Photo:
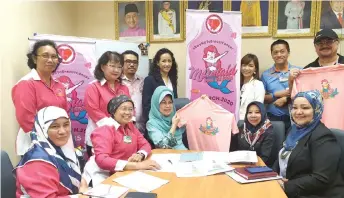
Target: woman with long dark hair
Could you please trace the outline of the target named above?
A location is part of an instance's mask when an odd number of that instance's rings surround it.
[[[241,60],[240,84],[241,92],[241,96],[239,112],[240,117],[239,115],[240,120],[244,120],[247,107],[251,102],[256,101],[263,103],[264,103],[265,90],[264,87],[263,83],[259,80],[259,62],[257,56],[253,54],[246,54]]]
[[[143,105],[143,117],[146,123],[148,119],[148,115],[150,110],[151,104],[151,99],[153,94],[155,90],[158,86],[165,86],[169,88],[174,93],[174,98],[178,98],[177,91],[177,81],[178,77],[177,70],[177,64],[173,54],[170,50],[166,48],[162,48],[154,56],[152,65],[150,69],[149,76],[145,78],[144,82],[143,91],[142,101]]]

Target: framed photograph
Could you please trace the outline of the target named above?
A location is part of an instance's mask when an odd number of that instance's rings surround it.
[[[290,0],[288,1],[276,1],[274,7],[274,18],[273,33],[274,37],[313,37],[315,32],[316,10],[316,2],[314,1]]]
[[[148,4],[144,1],[139,0],[137,1],[115,1],[115,23],[116,31],[115,36],[116,40],[122,40],[134,42],[146,42],[149,35],[147,31],[149,22],[146,16],[148,12]]]
[[[318,2],[318,9],[317,18],[318,18],[316,27],[317,27],[316,31],[327,28],[328,29],[332,29],[337,33],[340,38],[344,38],[343,33],[344,35],[344,23],[343,19],[344,9],[344,1],[339,0],[335,1],[330,0],[328,1],[324,1]]]
[[[267,1],[247,0],[241,1],[231,0],[229,6],[232,11],[242,11],[242,29],[243,37],[267,37],[272,35],[273,9],[273,0]]]
[[[185,13],[183,1],[153,1],[149,1],[150,14],[149,19],[150,17],[149,38],[150,42],[158,42],[179,41],[184,41],[184,13]]]
[[[196,1],[190,0],[185,2],[185,8],[188,9],[204,10],[208,10],[218,12],[223,12],[224,10],[228,10],[228,5],[227,1],[212,0]]]

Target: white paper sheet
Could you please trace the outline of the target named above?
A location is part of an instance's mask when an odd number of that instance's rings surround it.
[[[177,177],[198,177],[211,175],[215,174],[229,171],[234,170],[234,168],[224,163],[220,163],[215,161],[211,161],[204,160],[200,161],[188,162],[181,163],[178,163],[177,167],[177,171],[176,173]]]
[[[118,198],[128,191],[129,189],[125,187],[121,187],[107,184],[100,184],[82,194],[94,197],[113,198]]]
[[[281,176],[271,177],[259,179],[247,180],[234,172],[235,171],[230,171],[225,173],[234,180],[241,184],[250,183],[260,182],[274,180],[282,179],[282,177]]]
[[[256,151],[250,151],[242,150],[244,151],[239,151],[229,152],[229,163],[257,163],[258,161],[258,160],[257,156]]]
[[[157,162],[161,167],[161,169],[159,170],[156,171],[158,172],[175,172],[176,170],[176,166],[179,160],[180,156],[180,154],[154,154],[151,156],[151,160],[153,160]]]
[[[135,190],[139,192],[149,192],[154,190],[169,182],[168,180],[161,179],[157,177],[155,177],[139,171],[137,171],[121,177],[112,180],[124,186]]]

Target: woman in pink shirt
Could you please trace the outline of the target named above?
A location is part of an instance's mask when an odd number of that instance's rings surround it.
[[[135,126],[132,122],[132,120],[134,109],[134,103],[127,95],[120,95],[110,100],[108,107],[108,113],[112,116],[113,122],[113,126],[107,125],[99,127],[93,131],[91,138],[94,148],[95,155],[91,157],[91,158],[85,167],[85,171],[89,178],[85,179],[89,182],[91,179],[94,186],[101,182],[99,179],[100,174],[103,179],[118,171],[129,170],[150,170],[159,169],[160,167],[155,161],[149,160],[144,160],[151,152],[151,146]]]
[[[58,107],[50,106],[42,109],[38,112],[34,124],[34,128],[30,134],[32,139],[32,144],[30,148],[25,154],[14,171],[16,175],[16,197],[53,198],[59,198],[76,197],[79,192],[87,189],[86,180],[82,179],[80,171],[80,167],[74,150],[66,145],[71,135],[71,123],[65,110]]]
[[[23,155],[29,147],[31,143],[30,133],[34,124],[35,116],[40,109],[49,106],[55,106],[63,108],[67,111],[67,101],[65,92],[65,88],[62,83],[59,82],[52,78],[52,74],[58,67],[61,61],[56,45],[53,41],[47,40],[36,41],[31,50],[27,55],[28,59],[27,63],[31,71],[31,72],[19,80],[12,90],[12,99],[15,107],[16,117],[20,127],[16,142],[16,151],[18,155]],[[69,143],[73,143],[71,139]]]
[[[106,125],[112,125],[113,121],[107,111],[107,106],[110,100],[114,97],[121,95],[126,95],[130,97],[129,90],[126,86],[122,84],[122,80],[121,77],[123,69],[123,63],[124,63],[122,55],[116,52],[107,51],[100,57],[96,66],[94,73],[96,80],[89,85],[86,90],[85,94],[84,101],[85,108],[88,114],[89,120],[88,125],[86,129],[86,143],[88,155],[91,156],[92,154],[92,143],[90,138],[92,131],[98,127]]]

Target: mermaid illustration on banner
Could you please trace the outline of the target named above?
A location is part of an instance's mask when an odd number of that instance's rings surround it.
[[[208,47],[204,48],[204,53],[203,58],[207,72],[208,73],[209,71],[210,75],[207,78],[207,82],[210,87],[220,90],[223,94],[228,94],[234,91],[232,91],[227,88],[227,84],[231,81],[229,80],[224,80],[220,83],[217,82],[216,75],[215,76],[216,71],[220,71],[222,69],[221,66],[221,61],[220,59],[224,57],[228,52],[228,51],[223,52],[225,53],[220,54],[217,49],[214,45],[209,45]]]
[[[70,117],[71,120],[77,121],[82,124],[87,124],[88,122],[86,116],[87,112],[83,107],[82,99],[81,101],[77,96],[77,92],[76,89],[81,86],[84,82],[85,81],[81,81],[76,84],[74,84],[68,76],[59,76],[57,80],[63,84],[66,88],[66,92],[68,105],[68,110]],[[77,116],[76,117],[76,112],[79,112]]]

